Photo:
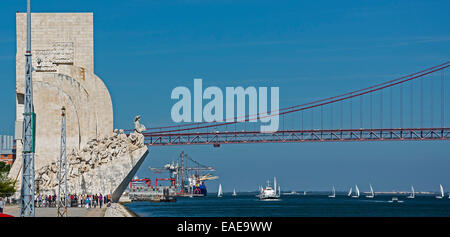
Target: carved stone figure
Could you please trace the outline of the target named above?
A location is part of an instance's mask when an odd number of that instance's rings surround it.
[[[146,130],[145,126],[142,124],[140,124],[140,115],[139,115],[135,117],[134,122],[135,125],[134,132],[135,137],[136,135],[136,139],[133,143],[133,145],[135,145],[139,148],[143,146],[144,146],[144,135],[141,133],[144,132]]]
[[[136,116],[134,120],[135,127],[134,132],[127,137],[123,129],[115,129],[110,136],[105,136],[101,138],[93,138],[89,140],[83,148],[79,152],[77,148],[72,148],[71,152],[67,154],[68,168],[68,179],[75,179],[90,171],[108,163],[126,154],[144,146],[144,137],[142,133],[146,129],[144,125],[140,124],[140,116]],[[40,190],[49,190],[55,188],[57,185],[57,178],[58,166],[57,162],[52,162],[52,163],[39,169],[38,174],[36,178],[39,182]]]
[[[118,137],[120,141],[126,141],[127,137],[127,136],[128,135],[124,134],[124,130],[122,128],[121,130],[120,128]]]
[[[141,119],[140,115],[139,115],[135,117],[134,122],[135,126],[134,128],[136,133],[138,133],[142,134],[142,132],[146,130],[145,126],[142,124],[140,124],[140,117]]]

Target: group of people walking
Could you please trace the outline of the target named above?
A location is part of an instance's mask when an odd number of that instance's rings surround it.
[[[74,194],[70,194],[66,196],[67,203],[67,207],[75,207],[96,208],[97,206],[101,209],[103,205],[108,205],[111,201],[111,194],[106,195],[100,194],[89,195],[85,194],[81,195]],[[42,195],[40,194],[35,197],[35,207],[56,207],[57,203],[57,195]],[[63,201],[65,200],[60,200]]]
[[[108,205],[111,201],[111,195],[106,195],[98,194],[100,195],[94,194],[96,195],[82,195],[80,199],[81,200],[80,205],[81,207],[92,208],[96,208],[98,205],[100,209],[101,207],[102,209],[103,204]]]

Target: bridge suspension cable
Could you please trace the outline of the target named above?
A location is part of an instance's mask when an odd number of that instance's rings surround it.
[[[238,117],[224,119],[224,121],[235,121],[233,122],[206,122],[192,123],[176,125],[155,127],[146,129],[147,133],[153,133],[150,131],[159,130],[161,131],[154,131],[157,132],[166,132],[170,131],[170,129],[174,128],[173,132],[182,128],[187,127],[197,126],[197,128],[186,129],[191,130],[196,129],[200,127],[200,125],[207,124],[211,124],[218,123],[213,126],[205,126],[208,127],[220,126],[237,123],[240,119],[244,118],[243,122],[248,121],[256,120],[259,116],[264,115],[271,114],[277,112],[289,110],[300,107],[319,103],[325,101],[334,99],[346,96],[375,88],[389,84],[399,81],[403,79],[411,77],[425,72],[429,72],[437,68],[440,70],[449,66],[450,61],[446,62],[442,64],[425,69],[418,72],[414,73],[382,83],[358,90],[335,96],[315,101],[303,104],[288,107],[277,110],[269,111],[265,113],[261,113],[249,115]],[[167,129],[164,131],[162,129]],[[275,116],[276,114],[272,115]]]

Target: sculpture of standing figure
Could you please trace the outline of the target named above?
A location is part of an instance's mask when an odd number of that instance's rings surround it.
[[[135,128],[134,127],[135,131],[135,132],[143,134],[141,133],[146,130],[146,127],[142,124],[140,124],[140,117],[141,119],[140,115],[137,115],[134,120]]]
[[[134,133],[137,138],[137,141],[135,145],[136,145],[139,147],[143,147],[144,145],[144,135],[141,133],[143,132],[147,129],[146,128],[143,124],[140,124],[140,115],[139,115],[135,117],[134,122],[135,126],[134,129]]]

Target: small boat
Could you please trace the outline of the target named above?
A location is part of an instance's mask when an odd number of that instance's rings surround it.
[[[233,193],[232,196],[237,196],[237,194],[235,190],[236,189],[233,189]]]
[[[411,186],[411,191],[412,191],[410,195],[406,197],[409,199],[414,199],[415,197],[415,192],[413,186]]]
[[[278,187],[278,192],[277,194],[276,183],[276,178],[274,178],[274,188],[271,187],[269,181],[267,181],[267,184],[265,188],[262,188],[262,186],[260,186],[260,193],[256,196],[260,199],[258,200],[277,200],[280,196],[279,191],[280,193],[280,187]]]
[[[331,198],[335,198],[336,196],[335,188],[333,184],[333,190],[332,194],[331,194],[327,197]]]
[[[366,196],[366,198],[374,198],[374,192],[372,187],[370,184],[370,192],[371,194]]]
[[[304,190],[303,195],[306,196],[307,194],[306,190],[305,192]]]
[[[352,187],[351,187],[348,193],[349,198],[352,194]]]
[[[217,197],[222,197],[223,196],[222,187],[220,183],[219,186]]]
[[[404,201],[403,200],[399,200],[398,197],[391,197],[393,198],[389,201],[387,202],[394,203],[403,203]]]
[[[353,195],[352,198],[359,198],[360,197],[360,193],[359,189],[357,185],[355,185],[356,195]]]
[[[399,202],[398,197],[391,197],[393,198],[389,201],[387,202],[394,203],[402,202],[404,201],[400,201]]]
[[[440,195],[435,197],[438,199],[443,199],[444,195],[444,192],[443,187],[440,183]]]
[[[295,191],[292,191],[288,193],[283,193],[283,195],[298,195],[300,194]]]

